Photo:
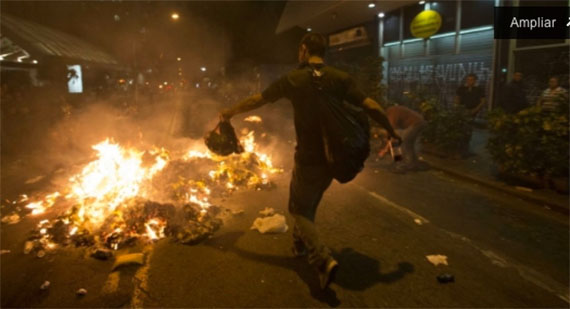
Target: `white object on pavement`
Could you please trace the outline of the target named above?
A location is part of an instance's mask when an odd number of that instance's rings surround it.
[[[144,254],[142,253],[131,253],[133,254],[128,254],[117,256],[114,265],[112,269],[113,271],[120,267],[124,266],[133,265],[143,265],[144,261]]]
[[[32,251],[34,247],[34,243],[31,241],[26,241],[24,247],[24,254],[28,254]]]
[[[271,216],[275,214],[275,210],[272,208],[267,207],[262,210],[258,212],[260,213],[259,214],[263,216],[267,216],[265,217]]]
[[[1,220],[2,223],[13,224],[15,224],[19,222],[20,220],[20,216],[17,214],[11,214],[13,215],[8,215],[3,217]]]
[[[40,290],[47,290],[50,286],[51,282],[50,284],[50,281],[46,281],[40,286]]]
[[[43,179],[44,178],[46,177],[42,175],[32,178],[28,179],[25,183],[26,184],[33,184]]]
[[[288,228],[286,222],[286,218],[282,215],[276,214],[269,217],[260,218],[256,218],[251,228],[253,230],[258,230],[261,234],[272,233],[283,233],[287,232]]]
[[[443,255],[427,255],[426,257],[429,262],[436,266],[440,265],[438,264],[448,265],[447,258],[447,256]]]

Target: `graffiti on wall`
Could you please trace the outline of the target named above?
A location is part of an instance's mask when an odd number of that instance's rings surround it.
[[[491,67],[492,65],[492,56],[490,52],[482,54],[442,55],[420,58],[391,61],[388,66],[388,98],[397,102],[403,102],[406,93],[420,93],[437,97],[443,104],[448,105],[452,103],[456,92],[457,87],[463,83],[465,78],[470,73],[475,73],[478,77],[478,83],[485,88],[488,96],[492,75]]]

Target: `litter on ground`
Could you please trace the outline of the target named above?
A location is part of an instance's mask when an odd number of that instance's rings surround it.
[[[131,254],[127,254],[123,255],[117,257],[112,269],[113,271],[120,267],[131,265],[143,265],[143,260],[144,256],[143,253],[135,253]]]
[[[284,233],[289,229],[286,223],[286,219],[283,215],[277,214],[269,217],[260,218],[256,218],[251,228],[253,230],[258,230],[261,234],[272,233]]]
[[[275,210],[272,208],[267,207],[263,209],[264,210],[259,211],[259,214],[266,217],[271,216],[275,214]]]
[[[434,266],[438,266],[440,264],[444,265],[448,265],[447,258],[447,256],[443,255],[427,255],[426,257],[428,261],[434,265]]]

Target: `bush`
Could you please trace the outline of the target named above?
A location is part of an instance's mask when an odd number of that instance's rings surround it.
[[[422,135],[423,142],[431,145],[441,152],[451,155],[464,155],[468,149],[468,145],[472,134],[472,128],[470,124],[470,118],[467,110],[462,106],[455,106],[449,109],[441,107],[436,99],[432,98],[424,101],[420,105],[420,109],[424,117],[428,124]]]
[[[506,174],[536,176],[545,178],[558,177],[568,177],[569,168],[568,109],[563,104],[558,112],[545,112],[538,106],[529,107],[514,115],[506,114],[500,109],[494,110],[488,114],[490,136],[487,147],[493,159]]]

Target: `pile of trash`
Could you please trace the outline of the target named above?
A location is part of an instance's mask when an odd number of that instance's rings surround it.
[[[25,252],[43,257],[46,251],[69,245],[115,250],[134,244],[141,240],[154,240],[167,237],[184,244],[195,244],[211,236],[222,224],[221,218],[231,212],[211,203],[212,199],[226,197],[236,190],[258,190],[274,188],[269,176],[283,171],[274,167],[269,156],[259,152],[254,141],[254,131],[242,137],[243,152],[226,156],[219,156],[209,152],[192,149],[174,159],[170,152],[162,148],[141,151],[132,147],[123,147],[109,138],[93,146],[98,157],[84,166],[82,170],[69,178],[68,183],[55,192],[40,197],[23,195],[16,201],[8,201],[13,212],[1,218],[3,223],[17,224],[24,216],[39,216],[54,208],[61,212],[56,218],[41,220],[31,234],[25,245]]]
[[[107,259],[113,255],[107,250],[116,250],[135,245],[139,242],[146,242],[168,237],[182,244],[195,245],[211,236],[222,226],[224,217],[230,211],[213,205],[205,210],[200,205],[193,203],[187,203],[180,207],[176,207],[172,204],[164,204],[142,199],[134,199],[121,209],[106,218],[102,226],[95,230],[89,229],[89,222],[79,226],[75,224],[78,209],[74,207],[64,213],[53,220],[42,220],[31,233],[24,247],[24,254],[33,254],[40,258],[45,256],[46,252],[59,246],[94,247],[92,256],[99,259]]]

